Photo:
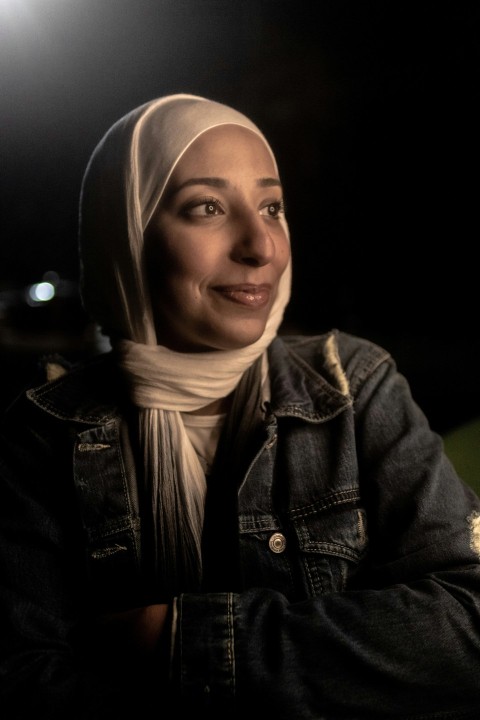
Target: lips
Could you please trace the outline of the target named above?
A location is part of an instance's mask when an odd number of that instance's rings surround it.
[[[253,285],[255,284],[239,284],[235,285],[217,286],[212,289],[218,293],[226,300],[238,304],[255,309],[264,307],[268,302],[270,298],[271,288],[270,284]]]

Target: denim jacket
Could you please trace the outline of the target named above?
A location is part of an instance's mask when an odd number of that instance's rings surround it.
[[[109,654],[98,641],[108,644],[108,628],[92,629],[99,614],[159,601],[151,574],[148,547],[147,499],[137,478],[134,419],[110,354],[103,355],[25,393],[5,415],[0,448],[0,707],[11,712],[1,718],[114,718],[127,709],[136,718],[171,718],[184,711],[197,717],[327,720],[366,718],[480,718],[480,500],[458,477],[443,451],[442,442],[412,398],[409,387],[387,351],[366,340],[335,331],[320,337],[277,337],[269,349],[271,395],[259,444],[248,459],[236,496],[237,527],[235,551],[236,585],[182,594],[176,598],[171,663],[129,664],[112,636]],[[215,540],[222,549],[221,530]]]

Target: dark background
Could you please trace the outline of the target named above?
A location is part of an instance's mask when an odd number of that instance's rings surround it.
[[[476,2],[450,2],[233,0],[0,0],[0,122],[1,138],[0,361],[2,405],[12,397],[38,353],[58,351],[74,359],[95,348],[78,300],[76,241],[78,196],[82,176],[93,147],[112,123],[136,105],[170,92],[190,92],[235,105],[262,127],[277,154],[284,184],[293,248],[294,270],[293,297],[285,319],[285,330],[313,334],[336,327],[372,338],[389,349],[410,381],[414,395],[440,433],[479,416],[478,238],[479,96],[479,10]],[[57,295],[53,302],[32,307],[25,300],[26,289],[50,270],[58,274]]]

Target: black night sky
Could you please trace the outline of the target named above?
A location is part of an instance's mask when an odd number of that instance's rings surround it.
[[[41,280],[45,272],[54,270],[70,289],[78,278],[76,243],[78,195],[85,166],[96,143],[114,121],[140,103],[170,92],[191,92],[232,104],[252,117],[265,132],[277,154],[284,184],[293,248],[294,280],[292,301],[286,319],[285,329],[313,334],[336,327],[369,337],[391,350],[433,426],[441,432],[478,415],[480,351],[478,308],[479,273],[475,247],[478,241],[479,89],[479,4],[472,2],[317,0],[19,0],[0,0],[0,126],[1,130],[0,217],[0,358],[7,373],[21,372],[38,350],[55,351],[59,333],[74,335],[83,320],[75,298],[54,314],[35,307],[21,308],[24,287]],[[73,344],[66,352],[81,353],[81,347]]]

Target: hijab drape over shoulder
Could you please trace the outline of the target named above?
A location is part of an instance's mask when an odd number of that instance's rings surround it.
[[[87,312],[110,338],[118,362],[124,374],[132,401],[139,409],[139,433],[145,471],[145,481],[151,492],[158,578],[168,592],[195,587],[201,572],[200,547],[205,491],[205,478],[197,456],[185,432],[180,413],[201,408],[214,400],[229,395],[238,385],[243,375],[261,357],[276,334],[289,298],[291,269],[289,264],[280,281],[278,291],[263,335],[256,343],[238,350],[197,353],[177,353],[163,346],[161,338],[157,338],[144,263],[144,232],[161,198],[174,168],[186,150],[204,131],[220,125],[231,124],[243,126],[261,138],[276,162],[269,144],[259,129],[244,115],[225,105],[192,95],[180,94],[156,99],[133,110],[115,123],[94,150],[83,180],[80,205],[80,250],[82,298]]]

